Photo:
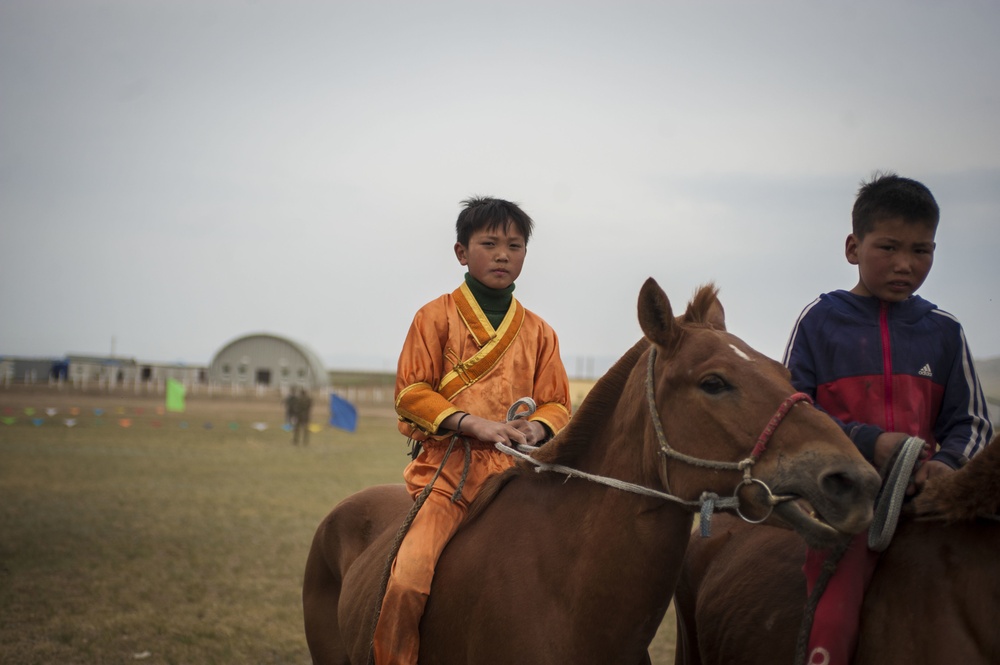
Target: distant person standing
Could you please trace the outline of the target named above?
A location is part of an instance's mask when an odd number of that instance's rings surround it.
[[[298,394],[294,401],[294,410],[293,417],[294,421],[293,438],[293,444],[297,445],[301,434],[303,445],[307,445],[309,436],[309,428],[312,400],[305,387],[298,389]]]
[[[297,388],[292,388],[284,399],[285,411],[285,424],[291,427],[294,426],[297,397]]]

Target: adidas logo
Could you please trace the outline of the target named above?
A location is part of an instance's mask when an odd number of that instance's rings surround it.
[[[919,370],[918,374],[921,376],[931,378],[932,376],[932,371],[930,365],[926,364]]]

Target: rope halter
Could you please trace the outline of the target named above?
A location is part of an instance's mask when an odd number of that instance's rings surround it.
[[[662,460],[664,486],[670,491],[667,475],[667,458],[671,458],[696,467],[720,470],[737,470],[743,472],[743,479],[735,488],[731,500],[724,503],[718,500],[713,501],[714,493],[703,493],[701,503],[703,524],[710,520],[713,510],[717,507],[732,507],[741,519],[749,523],[761,523],[769,517],[775,505],[783,499],[775,496],[767,484],[751,475],[753,466],[764,452],[773,434],[794,405],[800,401],[812,402],[811,396],[798,392],[791,395],[783,401],[758,437],[752,450],[748,457],[738,462],[730,462],[707,460],[690,456],[673,449],[667,441],[662,423],[656,408],[655,393],[655,375],[654,370],[656,355],[656,346],[650,348],[647,376],[647,402],[659,446]],[[751,519],[742,513],[738,498],[738,492],[744,485],[757,484],[765,490],[769,499],[769,510],[761,519]]]
[[[764,481],[752,477],[752,467],[765,451],[770,440],[778,427],[794,405],[802,400],[812,404],[811,396],[797,391],[783,401],[758,437],[748,457],[738,462],[714,461],[694,457],[673,449],[667,441],[655,400],[655,372],[656,346],[650,346],[646,386],[647,404],[657,439],[663,468],[662,479],[666,492],[619,480],[587,473],[563,465],[543,463],[531,457],[530,453],[535,447],[520,446],[518,450],[499,442],[495,444],[497,449],[536,466],[536,472],[549,471],[583,479],[630,492],[674,502],[689,507],[699,507],[701,515],[701,534],[706,537],[710,534],[711,516],[716,510],[733,509],[741,519],[752,524],[762,522],[769,517],[775,505],[791,498],[775,495]],[[742,471],[743,477],[734,490],[732,497],[723,498],[713,492],[703,492],[698,500],[686,500],[672,494],[667,479],[667,457],[690,465],[709,469]],[[757,484],[767,493],[769,509],[764,517],[754,520],[741,513],[738,492],[744,485]]]

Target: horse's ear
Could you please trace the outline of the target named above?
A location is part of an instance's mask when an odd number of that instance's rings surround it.
[[[677,332],[678,325],[673,316],[671,305],[665,293],[654,279],[651,277],[646,280],[640,291],[638,303],[638,317],[642,331],[649,340],[663,347],[669,347]]]

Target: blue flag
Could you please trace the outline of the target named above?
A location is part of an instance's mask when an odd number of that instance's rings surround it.
[[[330,394],[330,425],[342,429],[352,432],[356,431],[357,421],[357,412],[355,407],[348,401],[334,394]]]

